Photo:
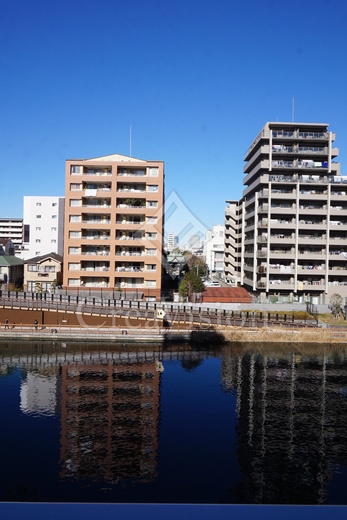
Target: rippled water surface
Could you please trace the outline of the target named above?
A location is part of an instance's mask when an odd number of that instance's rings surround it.
[[[272,347],[250,348],[232,347],[197,349],[189,346],[149,347],[128,347],[86,346],[74,344],[12,343],[0,344],[0,501],[199,503],[347,504],[347,360],[344,348],[299,348],[295,350]]]

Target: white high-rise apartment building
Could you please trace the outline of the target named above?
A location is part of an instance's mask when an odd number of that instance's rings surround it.
[[[24,231],[23,250],[20,256],[25,260],[49,253],[56,253],[63,256],[64,228],[64,211],[65,201],[64,197],[48,196],[24,196],[23,217],[23,227]]]
[[[265,301],[269,297],[274,301],[293,301],[320,303],[328,303],[331,295],[335,293],[347,298],[347,177],[340,174],[340,164],[336,161],[339,151],[334,145],[335,134],[328,130],[328,125],[323,123],[269,122],[262,129],[245,154],[244,183],[245,187],[241,201],[229,201],[226,211],[225,274],[231,284],[238,279],[247,289],[256,293]]]

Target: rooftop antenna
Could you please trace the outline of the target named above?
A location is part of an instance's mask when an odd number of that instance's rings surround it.
[[[131,136],[132,138],[131,133],[131,123],[130,125],[130,158],[131,156],[131,152],[132,154],[131,149]]]
[[[292,104],[292,122],[294,122],[294,97],[293,95]]]

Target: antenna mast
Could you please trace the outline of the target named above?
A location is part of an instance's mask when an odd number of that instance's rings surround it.
[[[294,97],[293,95],[292,104],[292,122],[294,122]]]
[[[130,158],[131,156],[131,152],[132,154],[131,149],[131,143],[132,145],[131,140],[131,136],[132,138],[131,133],[131,123],[130,126]]]

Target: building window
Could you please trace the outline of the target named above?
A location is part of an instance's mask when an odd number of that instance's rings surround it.
[[[148,176],[158,177],[159,173],[159,168],[157,167],[150,167],[146,170],[148,171]]]
[[[57,228],[56,227],[51,227],[51,231],[55,231],[53,232],[57,231]]]
[[[81,184],[77,183],[70,183],[70,191],[77,191],[81,190]]]
[[[36,227],[36,231],[41,231],[41,227]]]
[[[51,239],[51,243],[55,243],[54,244],[57,242],[56,239]]]
[[[69,247],[69,251],[68,249],[69,254],[78,254],[80,253],[80,249],[77,247]]]
[[[157,238],[157,233],[155,233],[147,232],[146,234],[146,238],[152,240],[156,240]]]
[[[38,219],[41,219],[41,215],[36,215],[37,220]]]
[[[80,199],[71,199],[70,202],[70,207],[74,207],[81,206],[82,204],[82,200]]]
[[[36,239],[36,243],[41,243],[41,239]]]
[[[151,281],[153,280],[146,280],[145,282],[145,286],[148,287],[156,287],[156,282],[155,280]]]
[[[147,201],[147,207],[150,208],[157,208],[158,206],[158,202],[156,201]]]
[[[154,248],[150,248],[146,249],[146,254],[150,256],[156,256],[156,254],[157,250]]]
[[[146,265],[146,270],[149,271],[156,271],[156,266],[157,268],[156,264],[150,264]]]
[[[157,224],[157,217],[147,217],[146,220],[147,223],[150,224]]]
[[[54,207],[58,205],[56,204],[58,203],[54,202],[52,203],[52,207]]]
[[[79,270],[79,266],[80,267],[78,263],[69,263],[68,266],[68,270]]]
[[[70,215],[69,220],[72,223],[81,222],[81,216],[79,215]]]
[[[147,191],[152,192],[157,192],[158,190],[158,185],[148,185],[147,190]]]
[[[79,279],[70,279],[72,278],[68,279],[68,286],[78,286],[79,284]]]
[[[44,266],[44,272],[55,272],[55,266]]]
[[[73,165],[75,166],[71,166],[70,173],[73,174],[80,174],[82,172],[81,169],[83,167],[79,166]]]
[[[41,206],[41,202],[36,202],[36,206]]]
[[[52,219],[56,219],[57,217],[56,213],[55,215],[52,215]]]
[[[69,238],[80,238],[80,232],[78,231],[70,231],[69,234]]]
[[[38,272],[37,265],[30,265],[29,263],[28,268],[28,272],[37,272],[37,270]]]

